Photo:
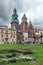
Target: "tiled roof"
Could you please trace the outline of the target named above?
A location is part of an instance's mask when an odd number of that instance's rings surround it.
[[[17,30],[21,30],[21,26],[18,24],[15,25],[15,26]]]
[[[24,14],[22,18],[23,19],[27,19],[26,15]]]

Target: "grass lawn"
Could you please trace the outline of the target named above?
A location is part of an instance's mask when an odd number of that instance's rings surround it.
[[[11,63],[7,65],[36,65],[34,63],[30,62],[17,62],[19,63],[14,63],[16,64],[12,63]],[[3,64],[6,65],[8,64]]]
[[[5,50],[19,50],[23,48],[27,48],[31,49],[34,53],[35,54],[30,54],[28,55],[36,58],[36,62],[37,62],[41,65],[43,65],[43,44],[38,44],[40,45],[36,44],[31,45],[33,44],[28,45],[24,45],[14,44],[3,44],[5,45],[0,45],[0,51]],[[32,62],[29,61],[27,62],[20,62],[7,64],[2,64],[5,65],[36,65],[36,63],[31,61]],[[5,56],[7,54],[3,54],[1,53],[0,55]]]

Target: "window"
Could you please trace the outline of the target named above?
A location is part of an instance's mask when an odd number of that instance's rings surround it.
[[[14,36],[15,38],[15,35]]]
[[[5,36],[8,37],[8,35]]]
[[[14,42],[14,39],[12,39],[12,42]]]
[[[11,36],[12,38],[12,35]]]
[[[6,42],[8,39],[9,38],[5,38]]]
[[[3,34],[3,29],[2,32]]]
[[[3,34],[0,36],[3,37]]]
[[[6,30],[6,35],[8,32],[8,30]]]
[[[14,18],[17,19],[17,17]]]
[[[25,30],[27,30],[27,27],[25,27]]]
[[[2,42],[4,42],[4,39],[2,39]]]
[[[27,37],[24,39],[27,40]]]
[[[27,32],[31,35],[32,35],[32,32],[31,31]]]

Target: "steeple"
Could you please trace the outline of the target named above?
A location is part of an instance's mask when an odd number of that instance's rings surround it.
[[[15,10],[14,8],[12,17],[11,28],[14,29],[15,27],[15,26],[19,25],[18,16],[16,8]]]
[[[33,24],[31,23],[31,19],[29,19],[29,25]]]
[[[11,23],[19,23],[18,20],[18,16],[16,8],[13,10],[12,21]]]
[[[25,14],[24,14],[22,18],[22,22],[27,22],[27,18]]]
[[[22,18],[23,19],[27,19],[26,15],[24,14]]]
[[[21,25],[22,31],[23,33],[27,33],[28,31],[28,24],[26,15],[24,14],[22,18],[22,22]]]
[[[29,28],[32,29],[33,29],[32,22],[31,24],[31,19],[29,19]]]

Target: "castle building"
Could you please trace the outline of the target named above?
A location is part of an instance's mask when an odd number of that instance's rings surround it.
[[[19,24],[18,16],[17,11],[18,10],[14,9],[12,17],[11,28],[12,29],[14,29],[15,26],[17,33],[17,43],[19,43],[24,42],[22,43],[34,42],[34,37],[33,39],[34,31],[33,27],[30,20],[29,24],[28,24],[26,15],[25,14],[23,15],[21,24]]]
[[[29,43],[33,43],[34,41],[34,30],[33,26],[31,22],[31,20],[29,21],[28,32],[28,37]]]
[[[11,44],[16,43],[16,30],[12,29],[8,29],[10,28],[4,26],[0,26],[0,44]]]
[[[19,24],[19,21],[17,11],[18,10],[14,9],[13,12],[11,23],[11,28],[9,28],[6,26],[0,26],[0,44],[18,44],[25,43],[23,44],[28,43],[42,42],[43,40],[43,36],[41,39],[42,34],[41,36],[41,31],[39,35],[38,30],[36,33],[36,30],[34,30],[33,26],[30,19],[29,24],[28,24],[26,15],[25,14],[23,15],[21,24]]]
[[[27,16],[26,18],[25,13],[22,18],[21,28],[24,38],[24,42],[28,42],[28,27]]]
[[[14,9],[12,17],[11,28],[12,29],[14,29],[15,26],[17,33],[16,34],[17,38],[15,39],[17,39],[16,43],[21,43],[23,36],[21,29],[21,25],[19,23],[17,11],[18,10]]]
[[[35,33],[35,37],[34,35],[35,39],[34,37],[36,43],[43,43],[43,30],[37,29],[35,29],[34,31]]]

